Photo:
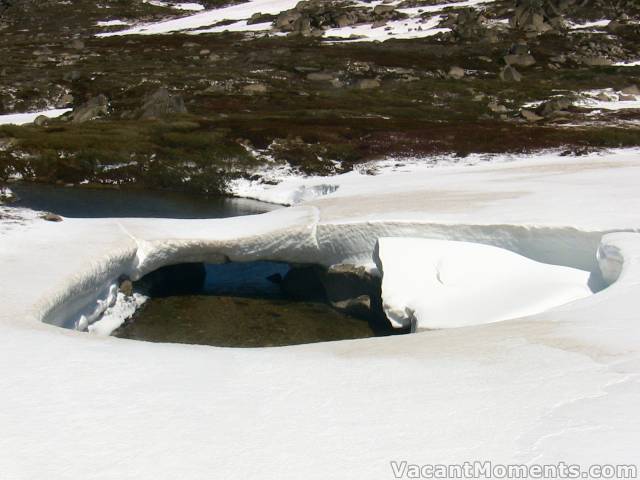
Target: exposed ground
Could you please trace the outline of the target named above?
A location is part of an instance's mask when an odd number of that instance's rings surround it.
[[[544,29],[525,22],[514,24],[525,2],[500,0],[470,8],[450,8],[440,11],[442,32],[427,37],[380,42],[343,40],[320,37],[313,21],[357,9],[368,12],[375,3],[324,2],[322,14],[310,13],[312,32],[272,30],[191,35],[186,31],[161,35],[94,36],[124,27],[99,27],[98,22],[118,19],[131,25],[193,14],[140,2],[78,0],[69,5],[55,1],[15,2],[0,14],[0,115],[65,107],[76,109],[64,118],[22,126],[0,125],[0,180],[18,177],[47,182],[117,184],[207,192],[224,192],[229,179],[252,176],[263,164],[288,165],[299,172],[328,174],[347,171],[359,163],[388,156],[402,157],[449,153],[463,156],[475,152],[499,153],[561,148],[575,154],[594,148],[640,145],[640,109],[632,107],[633,85],[640,84],[640,66],[619,66],[640,59],[640,9],[637,2],[575,2],[557,15],[549,13],[556,2],[542,1]],[[629,108],[593,108],[583,101],[605,99],[627,101]],[[411,0],[396,7],[425,7],[451,2]],[[509,60],[522,78],[517,81],[504,67]],[[207,8],[225,6],[229,1],[200,2]],[[274,15],[255,19],[279,24]],[[314,13],[321,2],[307,2]],[[420,21],[434,17],[420,12]]]

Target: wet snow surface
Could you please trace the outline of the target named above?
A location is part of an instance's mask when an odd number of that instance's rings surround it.
[[[56,223],[26,217],[18,226],[0,222],[0,336],[3,340],[0,367],[0,463],[3,477],[74,479],[253,478],[293,479],[392,478],[390,460],[441,464],[477,459],[503,463],[634,463],[640,441],[640,418],[635,410],[640,398],[640,331],[637,327],[640,253],[640,151],[610,151],[573,158],[553,154],[430,169],[417,163],[400,165],[374,176],[355,174],[329,179],[299,180],[299,185],[329,183],[340,187],[295,206],[260,215],[211,220],[72,218]],[[232,349],[137,342],[61,329],[42,322],[64,325],[108,298],[114,281],[123,273],[135,278],[169,263],[269,260],[330,265],[343,262],[373,266],[376,240],[390,237],[461,241],[501,247],[537,262],[596,273],[611,286],[595,294],[529,317],[484,325],[424,331],[411,335],[269,349]],[[406,249],[405,271],[419,286],[429,272],[423,258],[434,251],[428,244],[416,249]],[[458,299],[470,306],[478,300],[471,293]]]

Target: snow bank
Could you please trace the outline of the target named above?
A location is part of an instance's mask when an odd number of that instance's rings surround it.
[[[123,30],[98,34],[99,37],[139,34],[162,34],[183,31],[193,34],[232,32],[267,31],[272,29],[271,22],[250,25],[246,22],[257,13],[276,15],[297,5],[298,0],[250,0],[239,4],[205,11],[185,17],[136,26]],[[384,27],[372,28],[372,24],[365,24],[342,28],[334,28],[326,31],[325,36],[330,41],[341,38],[345,41],[384,41],[391,38],[400,39],[423,38],[450,30],[445,28],[436,28],[442,18],[439,14],[425,20],[421,16],[426,13],[436,13],[451,9],[480,6],[484,4],[491,3],[496,0],[464,0],[464,1],[410,8],[401,8],[397,10],[408,15],[408,19],[388,22]],[[190,3],[176,3],[154,0],[147,0],[155,5],[168,6],[185,10],[202,10],[202,5]],[[382,2],[365,2],[359,1],[354,3],[359,7],[373,8]],[[224,21],[236,21],[226,25],[215,25]],[[400,2],[391,2],[393,6]]]
[[[193,2],[176,2],[157,0],[143,0],[143,3],[147,3],[156,6],[177,9],[175,10],[194,11],[201,11],[205,9],[203,5]]]
[[[114,20],[98,21],[95,26],[101,27],[105,27],[124,26],[128,26],[129,24],[128,22],[118,19],[112,19]]]
[[[58,224],[35,219],[9,229],[0,220],[0,336],[3,340],[0,367],[0,461],[4,477],[19,480],[57,476],[58,480],[125,478],[132,472],[139,480],[164,479],[179,471],[181,478],[259,478],[319,480],[349,478],[391,478],[391,460],[423,464],[456,463],[477,459],[501,463],[631,464],[636,459],[640,435],[640,381],[638,309],[640,294],[640,234],[607,232],[640,230],[640,154],[632,149],[574,158],[551,155],[468,167],[423,168],[401,165],[384,175],[353,175],[335,180],[339,190],[302,205],[258,216],[215,220],[120,219],[66,219]],[[526,319],[398,336],[270,349],[233,349],[137,342],[65,330],[41,323],[43,319],[67,319],[105,294],[120,274],[140,272],[186,258],[275,259],[300,262],[333,262],[337,259],[370,258],[376,239],[390,235],[472,241],[503,247],[549,263],[593,262],[601,238],[599,262],[610,288]]]
[[[463,242],[413,238],[379,238],[374,258],[377,266],[382,275],[382,295],[385,313],[395,327],[413,326],[413,330],[457,327],[489,323],[533,315],[563,304],[586,297],[592,293],[588,286],[590,272],[540,263],[506,250],[486,245]]]
[[[94,323],[85,325],[85,328],[89,333],[106,336],[111,334],[124,323],[127,319],[131,318],[134,314],[149,298],[138,293],[135,293],[129,298],[119,291],[115,300]]]
[[[20,265],[20,270],[40,271],[43,265],[51,263],[49,245],[61,243],[75,261],[51,268],[48,276],[38,275],[40,293],[34,317],[56,325],[85,328],[99,318],[114,302],[113,290],[119,276],[126,275],[134,280],[162,266],[178,263],[270,260],[299,263],[314,263],[329,266],[340,262],[373,267],[372,255],[378,237],[414,237],[479,243],[507,249],[535,261],[595,272],[599,271],[595,253],[602,235],[637,225],[640,208],[637,181],[640,170],[640,157],[636,150],[601,153],[572,158],[553,153],[538,158],[520,157],[519,161],[481,162],[475,166],[453,166],[433,168],[431,164],[391,163],[376,176],[354,172],[329,179],[291,179],[298,193],[309,194],[309,200],[295,208],[283,209],[257,216],[210,220],[130,219],[83,220],[70,218],[56,225],[38,221],[22,234],[17,230],[3,239],[4,254],[10,256],[4,274],[11,278],[14,266]],[[72,248],[67,239],[77,237],[84,239],[82,244]],[[20,253],[28,243],[35,252],[25,258]],[[625,197],[625,209],[613,201]]]
[[[15,196],[12,190],[8,187],[7,187],[0,185],[0,205],[3,203],[8,202],[14,199],[16,197]]]
[[[628,109],[640,109],[640,95],[625,95],[618,91],[611,89],[598,89],[584,92],[581,93],[582,99],[575,103],[575,105],[584,108],[613,111]]]
[[[378,41],[383,42],[390,39],[406,39],[423,38],[450,31],[450,29],[437,27],[440,23],[443,17],[437,15],[425,21],[419,17],[387,22],[384,26],[374,28],[372,24],[363,24],[340,28],[333,28],[325,31],[325,38],[344,38],[351,42],[374,41]]]
[[[0,125],[10,124],[21,125],[31,123],[39,116],[44,116],[50,118],[58,117],[72,110],[68,108],[62,109],[54,109],[35,112],[15,114],[0,115]]]
[[[234,20],[247,20],[253,15],[257,13],[276,15],[285,10],[291,9],[297,4],[299,0],[251,0],[246,2],[217,9],[209,10],[185,17],[137,26],[116,32],[110,32],[97,34],[101,37],[120,35],[149,34],[163,34],[206,27],[210,26],[223,21]]]

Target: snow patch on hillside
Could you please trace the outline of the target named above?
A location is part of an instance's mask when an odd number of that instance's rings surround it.
[[[0,115],[0,125],[10,124],[17,125],[21,125],[31,123],[39,116],[44,116],[50,118],[55,118],[73,110],[69,108],[65,108],[63,109],[55,109],[39,111],[35,112],[23,113]]]
[[[120,31],[100,33],[99,38],[118,35],[151,34],[163,34],[184,31],[194,34],[233,32],[249,32],[268,31],[272,29],[271,21],[250,25],[248,21],[254,14],[264,14],[277,15],[296,6],[299,0],[251,0],[243,3],[200,12],[189,16],[131,27]],[[393,38],[400,39],[423,38],[450,30],[446,28],[436,28],[442,18],[439,14],[427,19],[421,16],[430,13],[435,14],[452,9],[480,6],[484,4],[492,3],[496,0],[464,0],[464,1],[408,8],[399,8],[398,11],[409,16],[407,19],[388,22],[383,26],[374,29],[372,24],[361,24],[348,27],[328,29],[324,36],[334,42],[337,37],[353,41],[383,41]],[[193,6],[200,4],[182,3],[174,4],[164,1],[148,0],[155,5],[180,7],[184,10],[201,10]],[[368,2],[356,1],[355,6],[373,9],[383,1]],[[224,25],[217,25],[217,23],[233,21]],[[388,3],[395,6],[401,2]],[[279,36],[283,33],[273,33]]]
[[[597,89],[588,91],[581,93],[582,99],[576,102],[575,105],[581,107],[596,110],[604,110],[615,111],[627,109],[640,109],[640,95],[630,94],[624,94],[613,89]]]
[[[140,34],[144,35],[157,34],[163,34],[207,27],[223,21],[234,20],[238,21],[247,20],[256,13],[276,15],[285,10],[293,8],[299,0],[252,0],[248,2],[205,11],[185,17],[137,26],[116,32],[110,32],[97,34],[101,37],[120,35],[131,35]]]

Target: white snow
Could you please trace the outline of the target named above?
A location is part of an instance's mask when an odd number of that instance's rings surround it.
[[[586,91],[581,93],[583,98],[574,104],[577,106],[584,107],[589,109],[608,110],[612,111],[628,109],[640,109],[640,95],[627,95],[634,100],[621,100],[621,92],[610,89],[595,89],[597,90]],[[603,100],[598,97],[603,96],[603,95],[609,99]]]
[[[587,296],[592,293],[588,286],[589,272],[536,262],[507,250],[491,246],[474,243],[415,238],[379,238],[375,253],[376,265],[383,274],[382,283],[382,295],[385,313],[395,327],[412,326],[413,330],[459,327],[500,321],[533,315]]]
[[[113,20],[101,21],[99,21],[95,24],[100,27],[125,26],[129,25],[128,23],[122,20],[116,19]]]
[[[191,11],[201,11],[206,8],[201,4],[193,2],[174,2],[158,0],[143,0],[143,3],[148,3],[152,5],[157,6],[171,8],[178,10]]]
[[[247,22],[251,16],[258,13],[276,15],[297,5],[298,0],[251,0],[240,4],[208,10],[184,17],[136,26],[115,32],[108,32],[97,34],[102,37],[118,35],[147,34],[163,34],[181,31],[188,31],[192,34],[231,32],[266,31],[271,30],[272,26],[270,22],[249,25]],[[425,20],[419,17],[424,13],[435,13],[450,9],[475,6],[491,3],[496,0],[464,0],[466,1],[399,9],[397,10],[410,16],[406,20],[391,21],[381,28],[372,28],[372,24],[363,24],[350,27],[328,29],[324,35],[330,39],[343,38],[352,41],[384,41],[391,38],[404,39],[427,37],[450,30],[437,27],[442,18],[438,14]],[[383,2],[355,2],[355,5],[368,8],[372,8]],[[190,5],[194,4],[172,4],[152,0],[151,3],[167,6]],[[236,22],[216,26],[219,22],[234,21]]]
[[[252,24],[248,24],[246,20],[242,20],[231,24],[222,25],[190,31],[187,33],[195,35],[207,33],[237,32],[262,31],[270,30],[272,26],[271,22],[265,22]]]
[[[422,464],[485,460],[500,463],[630,464],[636,462],[640,433],[640,331],[637,327],[640,267],[640,151],[628,149],[572,158],[550,153],[507,162],[433,168],[410,164],[374,176],[354,174],[323,180],[339,186],[337,191],[303,204],[257,216],[211,220],[130,219],[66,219],[58,223],[33,219],[8,228],[0,220],[0,353],[0,463],[3,477],[18,480],[37,478],[76,479],[254,478],[293,479],[392,478],[391,460]],[[533,260],[602,274],[612,285],[596,294],[523,319],[389,337],[269,349],[233,349],[137,342],[62,329],[43,322],[70,325],[110,295],[110,287],[121,274],[134,278],[165,264],[189,261],[245,261],[265,259],[305,263],[371,262],[377,238],[403,237],[472,242],[504,248]]]
[[[403,20],[389,21],[385,26],[373,28],[372,24],[364,24],[341,28],[326,29],[325,34],[325,38],[346,38],[352,41],[385,41],[391,39],[401,39],[422,38],[435,35],[439,33],[446,32],[450,30],[446,28],[436,28],[442,19],[440,16],[435,16],[425,21],[418,18],[412,18]]]
[[[631,67],[640,66],[640,60],[636,60],[638,61],[624,62],[619,62],[612,64],[615,66]]]
[[[175,19],[137,26],[122,31],[102,33],[98,35],[103,37],[117,35],[146,34],[162,34],[185,30],[196,29],[210,26],[226,20],[246,20],[256,13],[269,14],[277,14],[283,11],[294,7],[298,2],[297,0],[252,0],[250,1],[218,9],[208,10],[192,15]]]
[[[116,297],[114,303],[105,310],[101,317],[91,324],[87,324],[86,329],[88,332],[99,335],[109,335],[123,324],[127,319],[131,318],[138,308],[140,308],[149,298],[138,293],[134,293],[131,297],[127,297],[122,292],[118,292]]]
[[[601,20],[593,21],[582,23],[569,23],[569,28],[573,30],[594,29],[607,27],[611,21],[608,19],[603,19]]]
[[[51,118],[58,117],[72,110],[68,108],[62,109],[54,109],[28,113],[10,114],[0,115],[0,125],[10,124],[21,125],[31,123],[38,117],[42,115]]]
[[[399,8],[398,11],[412,15],[423,13],[427,13],[440,12],[449,9],[472,7],[495,2],[495,0],[461,0],[463,1],[445,3],[430,5],[423,5],[418,7],[404,8]],[[360,1],[355,1],[357,5],[374,8],[379,5],[387,2],[379,1],[368,2]],[[397,5],[401,2],[395,1],[397,2],[390,2],[391,5]]]

